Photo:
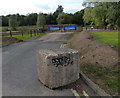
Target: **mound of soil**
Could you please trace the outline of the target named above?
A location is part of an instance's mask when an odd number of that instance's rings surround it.
[[[10,44],[14,43],[23,42],[23,40],[18,39],[14,37],[2,37],[2,42],[8,42]]]
[[[95,41],[93,37],[94,36],[91,36],[88,32],[84,31],[80,32],[80,33],[75,35],[73,39],[74,39],[74,40],[71,45],[72,48],[80,51],[80,64],[83,65],[96,65],[96,64],[104,67],[108,67],[110,66],[117,65],[118,63],[118,50],[115,48],[109,45],[99,42]]]

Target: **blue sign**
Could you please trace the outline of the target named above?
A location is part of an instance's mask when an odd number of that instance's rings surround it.
[[[50,26],[49,25],[48,30],[60,30],[60,27],[58,26]]]
[[[64,26],[64,30],[76,30],[76,26]]]

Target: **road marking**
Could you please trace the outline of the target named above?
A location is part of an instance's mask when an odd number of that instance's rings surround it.
[[[80,98],[80,97],[76,90],[71,89],[72,92],[76,98]]]
[[[83,89],[83,95],[87,97],[85,98],[89,98],[89,96]]]

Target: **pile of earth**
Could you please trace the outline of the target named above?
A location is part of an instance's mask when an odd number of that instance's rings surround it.
[[[23,42],[23,40],[18,39],[14,37],[2,37],[2,41],[3,43],[7,43],[11,44],[14,43]]]
[[[115,65],[119,64],[118,63],[118,49],[114,48],[113,46],[109,45],[99,42],[98,43],[95,39],[94,41],[94,37],[90,35],[87,31],[84,31],[80,32],[81,33],[75,35],[73,38],[74,41],[71,42],[71,47],[74,49],[79,50],[80,54],[80,64],[83,65],[99,65],[105,67],[109,67]]]

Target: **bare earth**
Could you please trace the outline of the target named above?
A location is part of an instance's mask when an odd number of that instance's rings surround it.
[[[22,42],[23,40],[18,39],[14,37],[2,37],[2,41],[5,42],[13,43]],[[0,38],[1,38],[1,37],[0,36]]]
[[[118,63],[118,50],[113,47],[112,47],[109,45],[95,41],[92,36],[87,33],[88,32],[84,31],[80,32],[80,33],[75,35],[73,39],[75,40],[72,43],[72,48],[73,46],[75,50],[76,49],[80,51],[80,60],[81,65],[96,65],[96,64],[104,67],[108,67],[113,65],[117,65]]]

